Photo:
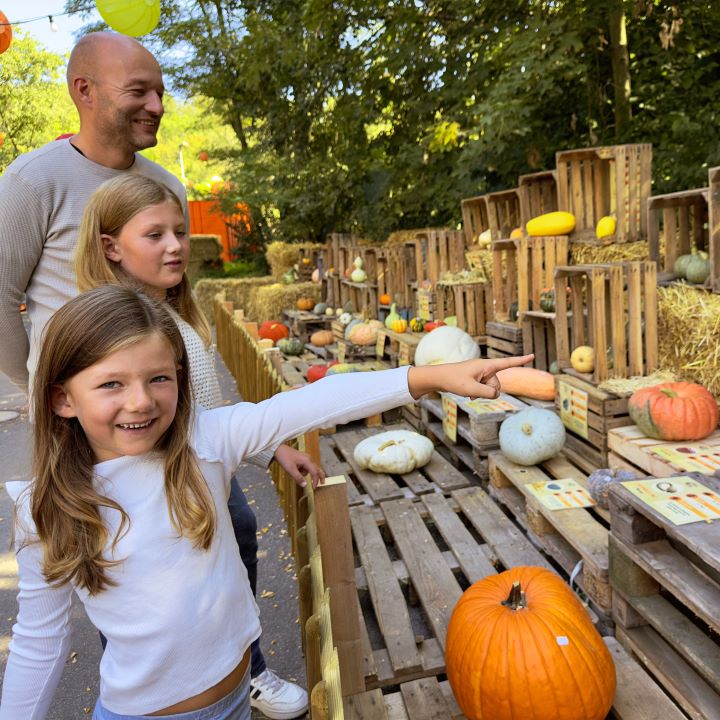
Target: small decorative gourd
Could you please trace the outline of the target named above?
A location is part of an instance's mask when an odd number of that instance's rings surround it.
[[[278,350],[287,355],[301,355],[304,349],[304,344],[300,339],[292,337],[294,338],[286,338],[280,339],[277,343]]]
[[[574,230],[576,223],[575,215],[565,211],[554,211],[533,218],[526,223],[526,231],[529,236],[549,236],[566,235],[570,233]]]
[[[617,222],[615,216],[603,216],[598,222],[596,228],[596,237],[599,239],[603,239],[615,235]]]
[[[338,319],[339,321],[343,326],[347,326],[353,319],[353,317],[351,313],[343,312],[339,315]]]
[[[391,324],[397,320],[401,319],[401,317],[397,312],[396,303],[392,303],[391,308],[389,313],[385,319],[385,326],[389,329],[391,328]]]
[[[468,588],[457,602],[448,625],[445,653],[448,680],[464,717],[472,720],[605,720],[612,705],[616,687],[616,674],[612,656],[591,621],[587,611],[567,584],[555,573],[542,567],[516,566],[502,573],[489,575]]]
[[[328,307],[326,303],[324,303],[320,302],[315,305],[313,309],[313,312],[318,315],[324,315]]]
[[[425,321],[418,317],[414,317],[410,322],[409,326],[411,331],[418,333],[423,332],[425,328]]]
[[[404,318],[400,317],[398,319],[394,320],[389,324],[388,329],[394,332],[399,333],[403,333],[407,330],[408,324]]]
[[[524,466],[532,466],[554,457],[563,447],[566,435],[564,426],[558,415],[551,411],[538,408],[528,408],[508,417],[501,425],[499,433],[499,442],[501,450],[511,461]]]
[[[699,253],[691,256],[685,266],[685,277],[689,282],[697,284],[704,284],[710,273],[710,262],[708,258],[703,256]]]
[[[315,305],[315,300],[311,297],[301,297],[297,299],[296,304],[298,310],[308,311],[312,310]]]
[[[593,348],[589,346],[579,346],[572,351],[570,358],[571,367],[578,372],[585,373],[591,373],[594,371],[595,363],[595,353]]]
[[[416,348],[414,360],[415,365],[419,366],[458,362],[480,357],[480,349],[477,343],[468,333],[457,327],[443,325],[434,329],[420,340]]]
[[[363,267],[363,263],[361,257],[357,256],[353,262],[354,268],[350,275],[350,279],[354,282],[359,283],[364,283],[367,279],[367,275]]]
[[[400,474],[409,472],[425,465],[430,461],[433,451],[433,443],[428,438],[413,431],[397,430],[376,434],[361,441],[355,446],[353,454],[355,460],[362,469],[369,469],[375,472]]]
[[[390,294],[386,293],[383,294],[379,296],[379,303],[382,305],[390,305],[392,299]]]

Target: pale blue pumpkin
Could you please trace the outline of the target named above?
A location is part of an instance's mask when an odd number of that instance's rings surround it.
[[[500,448],[509,459],[517,464],[525,466],[535,465],[553,457],[562,449],[565,441],[565,429],[561,420],[554,412],[538,408],[528,408],[508,417],[501,425],[499,433]]]

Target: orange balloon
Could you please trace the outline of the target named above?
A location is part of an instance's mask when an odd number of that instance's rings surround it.
[[[0,10],[0,54],[4,53],[10,46],[12,41],[12,28],[7,18],[4,13]]]

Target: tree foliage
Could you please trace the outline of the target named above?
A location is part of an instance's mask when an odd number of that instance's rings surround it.
[[[468,0],[164,0],[161,24],[150,39],[174,85],[190,95],[204,94],[236,133],[240,147],[233,154],[232,175],[238,194],[251,205],[265,230],[284,238],[321,238],[329,231],[353,231],[381,239],[394,229],[458,223],[460,198],[517,185],[517,175],[554,166],[554,153],[560,149],[621,142],[653,142],[655,193],[705,185],[708,165],[720,164],[720,127],[715,106],[720,75],[720,4],[709,0],[687,3],[666,0],[510,0],[480,3]],[[626,67],[619,73],[611,52],[624,28],[627,36]],[[630,106],[621,108],[613,84],[626,81]],[[69,0],[68,9],[83,12],[92,0]]]

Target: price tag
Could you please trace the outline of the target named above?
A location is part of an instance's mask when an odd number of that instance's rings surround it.
[[[558,384],[558,392],[560,403],[560,416],[565,427],[583,438],[588,439],[588,393],[575,387],[567,383],[560,381]]]
[[[443,419],[443,432],[453,443],[457,443],[457,404],[452,400],[442,395]]]
[[[375,351],[376,349],[376,355],[378,359],[382,358],[384,354],[384,348],[386,336],[383,331],[378,331],[377,335],[376,346]]]
[[[430,305],[430,300],[428,292],[418,292],[418,317],[424,320],[429,321],[431,320]]]
[[[342,341],[338,341],[338,350],[337,355],[338,363],[344,363],[346,355],[347,348],[346,343]]]
[[[410,364],[409,358],[410,350],[409,345],[405,343],[401,343],[399,348],[398,361],[398,366],[405,366]]]

